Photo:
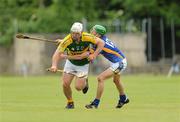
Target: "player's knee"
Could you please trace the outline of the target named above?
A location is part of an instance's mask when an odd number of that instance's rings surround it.
[[[103,82],[104,78],[100,76],[97,77],[98,82]]]

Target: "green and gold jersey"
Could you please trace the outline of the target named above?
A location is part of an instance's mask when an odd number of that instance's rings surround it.
[[[96,37],[88,33],[84,32],[83,32],[81,37],[81,41],[79,42],[73,41],[70,34],[65,37],[58,47],[58,50],[61,52],[67,51],[67,54],[70,55],[76,55],[81,54],[89,50],[90,46],[90,44],[96,44],[96,40],[95,39]],[[81,66],[89,63],[89,62],[87,58],[85,58],[81,60],[70,60],[71,63],[75,65]]]

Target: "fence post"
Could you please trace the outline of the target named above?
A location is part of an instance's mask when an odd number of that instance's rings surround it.
[[[82,18],[82,23],[84,27],[83,28],[84,31],[87,31],[87,20],[84,18]]]
[[[164,23],[162,17],[160,20],[160,28],[161,42],[161,55],[164,62],[165,56],[165,49],[164,36]]]
[[[171,20],[171,32],[172,46],[172,57],[174,58],[176,53],[175,40],[175,33],[174,22],[175,21]]]
[[[152,60],[152,22],[151,18],[148,18],[148,37],[147,35],[148,39],[147,38],[148,42],[148,59],[150,63]]]
[[[145,33],[146,31],[146,29],[147,19],[143,19],[142,24],[142,32]]]

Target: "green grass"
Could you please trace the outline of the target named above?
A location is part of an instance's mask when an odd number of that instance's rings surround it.
[[[75,103],[75,110],[68,110],[64,109],[66,104],[66,100],[63,94],[60,79],[58,76],[32,77],[25,78],[19,77],[0,77],[0,122],[121,122],[180,122],[180,76],[174,76],[170,78],[166,78],[165,76],[143,75],[126,75],[121,78],[124,84],[128,95],[130,99],[130,103],[126,105],[121,109],[115,109],[115,105],[117,104],[118,96],[117,90],[111,80],[107,80],[105,83],[105,88],[102,99],[101,98],[101,103],[98,109],[88,110],[83,106],[93,100],[96,92],[96,88],[97,84],[96,77],[92,76],[89,78],[90,88],[87,94],[85,95],[79,92],[74,89],[74,82],[72,83],[73,91],[73,95]]]

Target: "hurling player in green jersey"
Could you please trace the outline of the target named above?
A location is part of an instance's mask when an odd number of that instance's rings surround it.
[[[76,77],[75,82],[75,88],[79,91],[81,91],[82,90],[84,94],[87,92],[88,88],[87,75],[88,77],[89,62],[94,60],[100,52],[104,46],[104,41],[97,37],[95,37],[95,36],[85,32],[83,32],[83,26],[81,23],[77,22],[75,22],[72,26],[70,31],[72,32],[69,34],[63,39],[54,53],[52,59],[52,64],[50,70],[50,71],[55,72],[58,70],[57,66],[59,61],[63,59],[64,59],[64,52],[66,52],[68,56],[73,56],[82,54],[90,49],[90,45],[93,44],[93,45],[97,45],[97,47],[94,53],[89,55],[90,56],[80,59],[72,59],[68,58],[66,61],[64,68],[64,71],[62,79],[63,81],[63,92],[67,99],[67,104],[66,108],[69,109],[73,109],[74,107],[74,102],[72,96],[72,91],[70,86],[73,79]]]

